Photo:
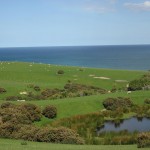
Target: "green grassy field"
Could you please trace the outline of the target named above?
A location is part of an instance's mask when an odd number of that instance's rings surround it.
[[[84,84],[97,86],[109,90],[114,86],[119,87],[125,87],[127,83],[119,83],[114,81],[117,80],[125,80],[129,81],[139,77],[145,72],[141,71],[133,71],[115,70],[105,69],[87,68],[83,68],[82,67],[83,71],[79,71],[80,67],[75,67],[59,66],[43,64],[22,63],[14,62],[1,62],[0,65],[0,85],[1,87],[5,87],[8,91],[6,94],[0,95],[0,99],[4,99],[5,95],[19,94],[19,92],[24,90],[28,90],[27,87],[28,84],[32,84],[40,86],[42,88],[63,88],[64,86],[67,82],[69,80],[76,83],[80,83]],[[97,77],[104,77],[111,78],[108,80],[96,79],[89,75],[94,75]],[[64,70],[65,74],[63,75],[58,75],[56,74],[59,69]]]
[[[26,63],[14,62],[0,62],[0,87],[7,89],[7,93],[3,94],[0,94],[0,103],[6,102],[4,97],[14,95],[19,95],[19,92],[24,91],[28,91],[27,85],[32,84],[40,86],[42,89],[47,88],[63,88],[66,83],[69,80],[75,83],[78,83],[100,87],[108,90],[112,89],[113,86],[125,88],[128,81],[138,78],[142,76],[146,72],[142,71],[138,71],[116,70],[106,69],[86,68],[82,68],[82,72],[80,67],[56,66],[57,65],[39,64]],[[72,116],[94,112],[103,109],[102,101],[108,97],[119,97],[117,96],[130,97],[134,103],[138,104],[142,104],[146,98],[150,98],[150,91],[136,91],[128,95],[126,92],[122,92],[110,93],[101,95],[97,95],[82,97],[71,98],[52,100],[47,100],[29,101],[29,102],[37,105],[42,108],[47,105],[51,104],[56,106],[58,110],[58,115],[55,120]],[[136,145],[116,146],[89,146],[61,145],[57,144],[37,143],[28,142],[28,145],[21,145],[21,141],[9,140],[4,139],[0,139],[0,150],[17,150],[24,149],[28,150],[33,149],[31,150],[37,149],[36,150],[40,149],[44,150],[50,149],[73,150],[77,149],[82,150],[86,149],[102,150],[104,149],[124,150],[128,149],[133,150],[137,149]],[[40,126],[49,124],[52,120],[43,117],[41,121],[35,124]],[[57,75],[57,71],[61,69],[65,72],[63,75]],[[95,77],[106,77],[111,79],[104,79],[92,78]],[[127,81],[127,82],[116,82],[116,80],[123,80]],[[19,104],[22,102],[14,102],[13,103]]]
[[[110,90],[114,85],[120,87],[126,87],[127,82],[123,82],[119,83],[114,80],[125,80],[129,81],[142,76],[146,72],[140,71],[113,70],[105,69],[87,68],[83,68],[82,67],[83,71],[79,71],[80,67],[57,66],[45,64],[19,63],[21,62],[4,62],[0,64],[0,86],[7,89],[7,94],[0,94],[0,103],[5,102],[4,97],[14,95],[19,95],[19,91],[28,91],[27,84],[34,84],[39,86],[42,88],[62,88],[66,84],[69,79],[73,82],[97,86],[106,89]],[[43,108],[45,106],[49,104],[55,105],[58,110],[58,115],[57,119],[63,118],[65,117],[69,117],[80,114],[84,114],[101,110],[103,107],[102,102],[105,98],[110,97],[124,96],[131,97],[135,103],[139,104],[143,104],[144,99],[148,98],[150,94],[150,91],[138,92],[133,92],[129,95],[125,92],[109,93],[109,94],[89,96],[84,97],[70,98],[54,100],[28,101],[35,104],[36,104]],[[50,122],[51,120],[42,117],[42,121],[36,124],[42,125],[46,125],[45,124]],[[89,75],[94,75],[98,77],[109,77],[109,80],[95,79]],[[57,75],[57,71],[61,69],[65,71],[64,75]],[[19,101],[14,103],[20,103]]]
[[[31,142],[27,142],[27,145],[21,145],[22,141],[23,140],[12,140],[4,139],[0,139],[0,150],[111,150],[136,150],[138,149],[136,145],[74,145],[58,144],[45,143]],[[148,150],[150,148],[144,148],[144,150]]]

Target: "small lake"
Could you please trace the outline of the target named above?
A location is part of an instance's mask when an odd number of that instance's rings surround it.
[[[102,132],[108,132],[113,131],[117,132],[119,131],[126,130],[130,132],[138,131],[141,132],[146,131],[150,131],[150,119],[146,118],[139,119],[135,117],[132,117],[132,118],[124,120],[123,120],[119,123],[117,123],[117,124],[111,121],[107,121],[105,122],[103,127],[98,127],[97,130],[97,134],[101,133]]]

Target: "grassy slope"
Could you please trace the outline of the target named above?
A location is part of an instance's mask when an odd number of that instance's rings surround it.
[[[104,69],[84,68],[84,71],[79,71],[79,67],[51,66],[44,64],[33,64],[30,67],[30,63],[12,63],[4,62],[1,64],[0,62],[0,87],[6,88],[8,92],[0,95],[0,103],[4,102],[4,97],[11,95],[17,95],[21,91],[28,90],[26,86],[30,83],[38,85],[42,88],[47,88],[45,87],[54,88],[63,88],[63,87],[69,79],[74,82],[86,84],[93,85],[104,88],[109,90],[115,85],[119,87],[125,87],[127,83],[116,83],[115,80],[126,80],[130,81],[131,80],[139,77],[145,73],[142,71],[132,71],[112,70]],[[33,101],[29,101],[42,107],[43,107],[49,104],[52,104],[56,106],[58,110],[58,115],[57,119],[68,117],[79,114],[83,114],[92,112],[97,111],[103,108],[102,104],[102,100],[108,97],[127,96],[131,97],[135,103],[142,104],[144,99],[149,97],[150,92],[148,91],[140,92],[133,92],[129,95],[126,94],[126,92],[122,92],[118,93],[101,95],[90,96],[86,97],[70,98],[58,100]],[[136,146],[81,146],[63,145],[59,145],[40,143],[35,144],[30,142],[27,146],[21,146],[20,141],[8,140],[0,139],[0,149],[6,150],[9,149],[13,150],[26,149],[30,150],[31,149],[48,149],[49,147],[52,149],[63,149],[67,150],[67,149],[71,150],[78,149],[96,149],[113,149],[115,150],[136,149]],[[89,77],[90,74],[94,74],[97,76],[101,76],[108,77],[111,79],[109,80],[94,79],[93,77]],[[50,120],[43,118],[41,122],[37,123],[40,125],[49,124]],[[61,76],[55,74],[59,69],[63,69],[65,72],[65,74]]]
[[[69,79],[70,80],[74,82],[86,84],[93,85],[104,88],[110,90],[114,85],[119,86],[124,86],[127,84],[125,83],[116,83],[115,80],[127,80],[129,81],[136,78],[138,78],[145,72],[139,71],[130,71],[116,70],[100,69],[90,68],[86,68],[82,69],[85,71],[79,71],[79,67],[73,67],[57,66],[51,65],[51,66],[44,64],[33,64],[30,67],[30,63],[9,63],[5,62],[1,63],[0,64],[0,85],[1,87],[5,87],[8,91],[9,95],[19,94],[19,92],[23,90],[27,90],[27,86],[29,83],[33,84],[38,85],[43,88],[47,87],[52,88],[63,88]],[[109,77],[110,79],[111,80],[107,80],[95,79],[94,78],[89,76],[89,75],[93,74],[96,76],[100,76]],[[56,72],[60,69],[65,70],[65,74],[61,76],[62,75],[56,75]],[[2,94],[4,95],[0,95],[0,99],[3,99],[7,94]]]
[[[27,142],[27,145],[21,145],[22,140],[14,140],[0,139],[0,150],[111,150],[109,149],[114,150],[136,150],[138,149],[136,145],[121,145],[123,146],[117,145],[112,146],[98,145],[99,146],[91,145],[73,145],[57,144],[43,143],[31,142]],[[144,148],[144,150],[148,150],[148,148]]]
[[[98,86],[109,90],[114,85],[125,87],[127,83],[116,83],[115,80],[127,80],[129,81],[139,77],[145,72],[141,71],[132,71],[114,70],[102,69],[88,68],[84,68],[83,71],[79,71],[79,67],[75,67],[57,66],[52,65],[50,66],[46,64],[17,63],[12,63],[4,62],[1,64],[0,62],[0,87],[6,88],[8,92],[5,94],[1,94],[0,97],[1,100],[0,103],[4,102],[4,97],[11,95],[17,95],[20,91],[29,90],[26,86],[30,83],[33,84],[38,85],[43,88],[49,87],[50,88],[63,88],[63,87],[69,79],[74,82],[92,85]],[[141,92],[134,92],[133,91],[131,95],[127,95],[126,92],[121,92],[112,94],[98,95],[85,97],[71,98],[56,100],[34,101],[30,101],[30,102],[38,105],[43,108],[45,106],[49,104],[55,105],[58,110],[58,115],[57,119],[68,117],[75,115],[88,113],[97,111],[103,108],[102,104],[102,100],[108,97],[127,96],[131,97],[135,103],[141,104],[145,98],[149,97],[150,93],[149,91]],[[111,79],[109,80],[94,79],[93,77],[88,76],[92,74],[96,74],[94,75],[99,76],[109,77]],[[43,125],[51,121],[43,117],[43,120],[37,124]],[[65,75],[57,75],[56,73],[59,69],[63,69],[65,71]]]

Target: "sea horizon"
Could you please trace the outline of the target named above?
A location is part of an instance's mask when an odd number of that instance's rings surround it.
[[[55,45],[41,46],[1,46],[0,49],[5,48],[36,48],[40,47],[38,48],[45,47],[83,47],[88,46],[89,47],[102,46],[102,47],[105,46],[150,46],[150,44],[109,44],[111,45],[108,44],[104,45],[106,44],[102,45]]]
[[[84,67],[97,68],[117,69],[124,70],[149,70],[150,68],[149,63],[150,65],[150,44],[145,44],[147,45],[104,45],[98,46],[100,45],[88,46],[56,46],[34,47],[8,47],[0,48],[0,61],[9,61],[30,62],[40,63],[51,64],[59,65],[74,66]]]

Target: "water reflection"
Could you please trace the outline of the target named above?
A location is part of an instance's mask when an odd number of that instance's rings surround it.
[[[124,120],[108,121],[106,121],[102,127],[98,127],[97,130],[97,132],[98,134],[102,132],[108,132],[113,131],[117,132],[121,131],[126,130],[130,132],[139,131],[139,132],[146,131],[150,131],[150,119],[148,118],[140,118],[132,117],[132,118]]]

